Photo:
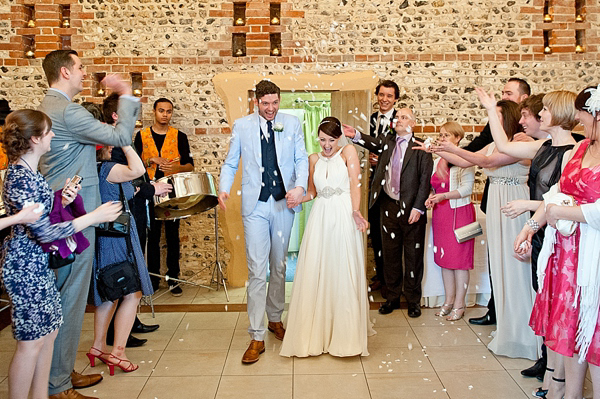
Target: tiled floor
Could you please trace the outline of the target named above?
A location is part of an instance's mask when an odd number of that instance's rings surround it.
[[[101,398],[180,399],[218,399],[248,397],[268,398],[387,399],[395,398],[510,399],[527,398],[541,384],[536,380],[522,377],[518,371],[531,365],[532,361],[495,356],[485,346],[491,339],[492,327],[471,326],[464,320],[449,322],[435,316],[435,309],[424,309],[422,316],[416,319],[408,318],[404,309],[385,316],[379,315],[375,309],[370,312],[378,334],[369,339],[370,357],[336,358],[326,355],[310,358],[283,358],[278,353],[281,343],[269,333],[266,339],[266,351],[254,365],[241,365],[241,357],[249,342],[246,312],[158,312],[154,320],[147,312],[140,316],[143,322],[160,324],[160,329],[143,337],[149,340],[143,347],[128,350],[129,357],[141,367],[135,372],[127,374],[117,371],[114,377],[109,376],[107,367],[101,363],[94,368],[90,367],[85,354],[93,340],[93,314],[86,314],[75,368],[85,373],[100,372],[106,377],[100,385],[80,391],[84,394]],[[187,286],[182,297],[176,298],[168,294],[158,299],[156,304],[210,304],[225,303],[223,291],[215,292]],[[0,332],[0,399],[7,397],[7,370],[15,345],[9,327]],[[245,304],[245,289],[230,289],[231,303]],[[486,309],[477,308],[467,310],[466,318],[481,316]],[[591,383],[587,380],[586,397],[591,397]],[[288,284],[287,295],[292,291]]]

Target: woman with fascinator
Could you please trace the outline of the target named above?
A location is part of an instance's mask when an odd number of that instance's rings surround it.
[[[536,299],[531,317],[530,324],[536,333],[545,336],[547,347],[564,358],[566,383],[564,398],[569,399],[582,398],[584,381],[588,364],[590,369],[594,391],[594,398],[600,398],[600,325],[598,321],[600,306],[600,253],[597,248],[600,244],[600,149],[599,135],[600,113],[600,86],[586,88],[575,98],[576,118],[583,126],[586,139],[576,144],[564,166],[556,194],[544,197],[544,201],[533,216],[525,225],[515,241],[515,253],[524,254],[529,250],[533,236],[542,226],[547,225],[544,241],[538,260],[538,282],[541,289]]]
[[[367,336],[374,334],[368,317],[369,307],[363,252],[363,235],[369,225],[360,212],[360,162],[355,148],[351,145],[340,146],[342,131],[340,121],[332,116],[322,120],[318,128],[318,136],[322,152],[309,156],[309,175],[307,192],[302,201],[306,202],[315,199],[301,244],[288,314],[286,332],[280,354],[284,356],[317,356],[323,353],[341,357],[361,355],[367,357]]]

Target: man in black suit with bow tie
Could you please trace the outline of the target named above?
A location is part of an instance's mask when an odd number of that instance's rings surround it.
[[[393,108],[399,96],[399,88],[397,84],[390,80],[382,80],[375,89],[379,110],[373,113],[370,118],[370,137],[384,137],[392,131],[391,125],[396,117],[397,111]],[[387,288],[385,285],[385,281],[383,269],[383,259],[381,237],[379,218],[379,205],[377,202],[373,207],[369,208],[368,218],[370,225],[370,237],[375,259],[376,273],[370,286],[371,290],[374,291],[381,289],[381,293],[384,298],[387,296]],[[370,176],[369,193],[373,191],[372,185],[374,174],[378,161],[378,157],[377,153],[369,152],[369,161],[372,172]]]

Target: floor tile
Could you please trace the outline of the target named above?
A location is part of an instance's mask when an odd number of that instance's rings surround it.
[[[148,376],[133,376],[126,378],[122,378],[115,376],[109,376],[107,371],[102,382],[92,387],[84,389],[77,390],[78,393],[87,396],[98,397],[104,399],[112,399],[137,398],[137,397],[148,380]]]
[[[531,360],[522,358],[510,358],[505,356],[495,355],[494,356],[506,370],[522,370],[533,366],[535,362]]]
[[[294,399],[311,399],[334,398],[371,399],[365,375],[360,373],[341,375],[294,375]]]
[[[183,318],[178,329],[193,330],[202,329],[221,330],[219,329],[233,330],[235,327],[239,316],[239,312],[201,312],[197,313],[187,313]]]
[[[11,361],[13,357],[14,351],[1,351],[0,354],[0,379],[8,376],[8,372],[10,364]]]
[[[8,381],[7,377],[0,377],[0,398],[8,398]]]
[[[427,373],[413,373],[397,375],[375,374],[367,374],[366,376],[372,399],[426,399],[449,398],[437,375],[432,371]]]
[[[457,346],[472,345],[483,346],[482,342],[474,332],[466,325],[460,326],[451,326],[429,327],[413,327],[413,330],[420,343],[423,347],[440,346]]]
[[[169,350],[208,350],[229,349],[232,340],[233,330],[177,330],[174,334],[166,349]]]
[[[218,376],[222,374],[227,354],[227,349],[221,350],[196,350],[176,351],[170,350],[164,351],[154,369],[152,376],[170,377],[193,376]]]
[[[371,322],[374,322],[374,326],[373,326],[375,330],[382,327],[390,327],[409,326],[407,319],[403,313],[398,311],[393,312],[387,315],[382,315],[376,310],[370,310],[369,315]]]
[[[145,313],[137,314],[142,323],[152,325],[157,324],[161,327],[156,331],[173,331],[177,329],[182,320],[185,315],[185,312],[174,312],[170,313],[155,313],[155,316],[153,318],[152,313]],[[141,339],[146,336],[138,335]]]
[[[181,296],[177,297],[173,296],[168,290],[167,288],[162,288],[155,292],[153,296],[153,302],[155,305],[160,304],[191,304],[196,296],[199,289],[198,287],[193,287],[188,285],[182,284],[181,286],[183,293]],[[225,298],[223,293],[223,303],[225,303]]]
[[[278,351],[268,350],[264,353],[260,355],[260,360],[253,364],[242,364],[241,359],[246,349],[231,349],[228,353],[223,375],[281,375],[292,374],[293,368],[293,359],[281,356]]]
[[[370,355],[361,357],[361,361],[363,366],[364,372],[368,374],[389,374],[394,375],[417,372],[432,372],[434,371],[428,359],[423,351],[418,347],[411,350],[407,348],[369,348]]]
[[[438,375],[451,399],[479,399],[483,398],[490,399],[524,399],[531,396],[524,393],[519,386],[506,371],[459,371],[438,372]]]
[[[385,347],[400,347],[407,348],[411,347],[421,349],[421,346],[412,329],[408,326],[400,326],[396,327],[386,327],[376,328],[376,334],[368,338],[368,348]]]
[[[292,399],[292,375],[279,375],[277,376],[223,376],[220,381],[218,390],[215,399],[238,399],[241,397],[249,398],[272,399]]]
[[[454,371],[458,370],[461,372],[485,370],[504,370],[502,366],[488,349],[483,346],[453,347],[435,347],[431,346],[426,349],[428,357],[436,371]]]
[[[347,357],[342,358],[333,356],[326,354],[321,354],[323,355],[303,358],[294,357],[294,375],[296,376],[304,374],[353,374],[358,373],[363,374],[363,369],[359,356]]]
[[[141,393],[137,398],[140,399],[183,399],[214,399],[220,379],[220,376],[198,376],[176,377],[155,377],[154,375],[148,380]]]
[[[477,336],[482,342],[486,347],[493,338],[491,334],[493,330],[494,332],[496,328],[496,326],[494,325],[482,326],[476,325],[468,325],[468,326]]]

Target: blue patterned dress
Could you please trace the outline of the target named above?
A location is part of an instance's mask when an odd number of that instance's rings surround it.
[[[58,329],[62,323],[62,309],[59,294],[55,284],[55,276],[52,270],[48,268],[48,254],[43,252],[40,244],[67,237],[75,233],[71,222],[50,224],[48,215],[52,207],[53,193],[43,176],[38,172],[34,172],[23,166],[10,164],[8,168],[4,184],[3,199],[8,215],[16,214],[30,202],[40,203],[44,205],[42,216],[33,224],[12,226],[10,234],[3,243],[2,262],[2,280],[10,299],[13,331],[14,338],[21,341],[36,340]]]
[[[92,278],[93,302],[95,306],[101,305],[102,301],[99,295],[95,277],[101,269],[109,265],[127,260],[127,246],[125,237],[98,237],[97,239]],[[130,219],[130,229],[131,241],[141,283],[142,291],[143,295],[153,295],[153,290],[138,236],[134,218]],[[99,187],[102,203],[120,200],[120,194],[119,185],[108,182],[107,177],[111,170],[116,164],[115,162],[103,162],[100,167],[99,172]],[[121,183],[125,197],[128,201],[133,197],[135,190],[131,182]]]

